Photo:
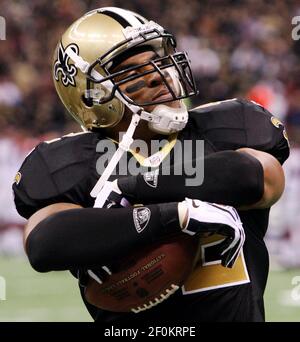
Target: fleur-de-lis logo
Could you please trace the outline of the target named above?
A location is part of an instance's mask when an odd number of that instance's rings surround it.
[[[54,76],[56,81],[59,81],[59,76],[61,73],[61,80],[64,86],[66,86],[66,87],[70,85],[75,87],[76,86],[75,77],[77,73],[77,69],[74,64],[70,64],[69,62],[70,58],[66,52],[68,49],[72,49],[78,56],[79,52],[79,47],[75,44],[71,44],[66,47],[66,49],[65,50],[60,42],[58,49],[57,58],[55,62],[54,67]]]

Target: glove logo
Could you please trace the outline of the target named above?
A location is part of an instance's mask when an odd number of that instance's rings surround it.
[[[138,233],[140,233],[145,229],[149,222],[151,216],[151,212],[149,208],[142,207],[140,208],[136,208],[133,210],[133,214],[134,224],[136,229]]]
[[[60,43],[58,48],[57,59],[54,64],[54,76],[56,81],[59,81],[59,72],[61,75],[61,79],[62,83],[66,88],[70,85],[74,87],[76,86],[75,77],[77,73],[77,69],[74,64],[69,64],[69,59],[70,59],[67,53],[65,52],[69,49],[72,49],[78,56],[79,52],[79,47],[75,44],[70,44],[65,50],[63,47],[61,43]]]

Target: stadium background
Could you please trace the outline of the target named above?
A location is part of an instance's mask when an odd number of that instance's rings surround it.
[[[0,293],[0,321],[91,321],[80,299],[76,283],[67,272],[53,272],[46,274],[38,274],[31,269],[23,253],[21,231],[25,221],[15,212],[11,191],[11,183],[24,157],[39,141],[51,139],[73,131],[79,131],[77,127],[66,114],[54,90],[51,75],[51,61],[54,48],[62,32],[77,18],[90,9],[107,6],[118,6],[133,10],[160,23],[177,36],[179,47],[188,51],[199,88],[200,94],[194,105],[240,96],[249,98],[264,105],[286,124],[292,151],[291,156],[285,166],[287,178],[287,187],[282,199],[273,209],[266,241],[271,254],[271,271],[265,296],[267,321],[300,321],[300,315],[300,278],[300,261],[300,148],[300,42],[292,39],[292,17],[300,14],[300,5],[298,1],[222,0],[208,1],[198,0],[141,0],[127,1],[109,0],[105,1],[57,0],[51,2],[44,0],[19,1],[1,0],[0,15],[6,19],[6,40],[0,41],[0,275],[6,282],[6,293]]]

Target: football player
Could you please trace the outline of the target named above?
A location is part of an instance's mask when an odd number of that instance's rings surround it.
[[[142,322],[161,321],[165,318],[176,321],[264,321],[263,296],[268,274],[268,254],[263,240],[268,224],[269,209],[279,198],[284,188],[284,175],[281,165],[290,154],[284,126],[260,105],[241,99],[235,99],[209,104],[187,111],[183,99],[197,94],[187,53],[176,51],[176,39],[161,26],[133,12],[113,7],[92,10],[72,24],[62,36],[54,53],[53,76],[56,89],[63,104],[83,128],[84,132],[63,137],[54,141],[40,143],[25,160],[13,186],[17,211],[29,220],[24,233],[24,245],[31,264],[36,271],[69,270],[79,277],[83,299],[86,276],[102,277],[95,270],[125,256],[132,251],[165,237],[177,234],[201,235],[200,260],[182,288],[159,305],[137,314],[103,311],[85,302],[94,320],[104,322],[119,322],[133,318]],[[176,169],[175,144],[190,141],[189,160],[184,159],[183,166],[201,161],[204,166],[204,178],[201,184],[187,184],[188,175],[172,172],[168,175],[163,174],[163,162],[169,157],[171,172]],[[130,158],[151,172],[135,175],[118,173],[116,167],[124,155],[129,164]],[[98,173],[95,165],[106,152],[96,147],[98,142],[111,141],[116,150],[105,169]],[[142,139],[149,147],[153,140],[166,140],[161,150],[147,155],[131,148],[137,139]],[[196,143],[204,139],[204,157],[197,152]],[[141,203],[146,210],[137,214],[135,206],[128,206],[128,200],[132,205]]]

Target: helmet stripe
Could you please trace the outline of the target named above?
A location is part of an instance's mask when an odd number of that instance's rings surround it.
[[[146,23],[140,19],[142,18],[139,18],[139,17],[135,15],[135,17],[138,21],[139,20],[140,23],[142,24]]]
[[[132,27],[140,26],[141,24],[141,20],[136,17],[133,13],[127,10],[122,9],[114,7],[103,7],[105,8],[101,8],[98,10],[99,12],[110,16],[119,22],[124,28],[128,26],[134,26]]]
[[[113,12],[108,11],[104,11],[100,13],[108,16],[112,18],[118,22],[123,28],[125,28],[129,26],[130,26],[129,22],[127,21],[121,16]]]
[[[129,11],[131,12],[130,13],[136,17],[140,22],[140,23],[145,24],[149,21],[144,17],[134,12]]]

